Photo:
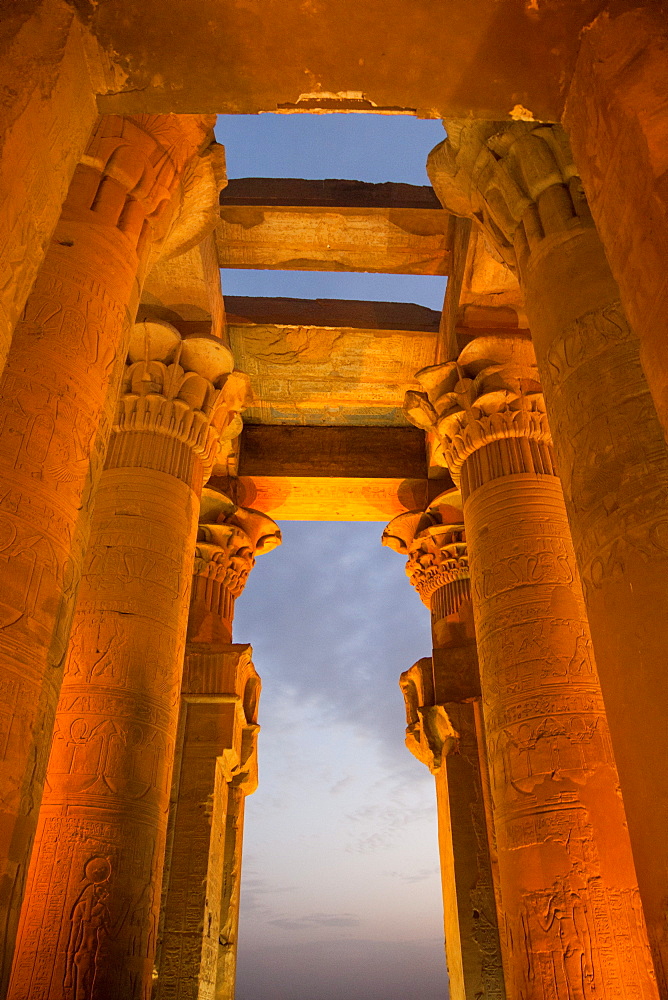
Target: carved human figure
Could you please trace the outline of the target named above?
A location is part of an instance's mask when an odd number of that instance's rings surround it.
[[[532,345],[526,337],[487,334],[469,342],[456,361],[417,373],[425,392],[407,394],[406,415],[427,431],[433,464],[445,464],[462,488],[490,775],[490,787],[504,923],[502,939],[509,993],[523,1000],[584,1000],[658,996],[654,970],[648,961],[646,928],[636,926],[637,879],[595,665],[591,652],[587,623]]]
[[[585,197],[565,132],[559,126],[530,122],[445,122],[449,138],[430,153],[428,171],[438,197],[448,210],[474,218],[498,254],[516,274],[522,288],[554,442],[555,455],[563,490],[627,813],[636,866],[660,988],[668,996],[668,934],[665,921],[665,901],[668,897],[668,868],[662,860],[668,853],[668,791],[664,769],[655,767],[656,758],[668,759],[668,673],[661,668],[668,645],[668,522],[664,505],[668,487],[668,450],[641,364],[639,343],[628,322]],[[653,374],[660,381],[663,361]]]
[[[111,866],[108,859],[98,857],[87,861],[83,876],[88,880],[72,908],[69,937],[67,941],[64,984],[66,1000],[92,1000],[98,951],[102,937],[108,935],[112,930],[111,916],[107,903],[109,897],[107,883],[111,875]]]

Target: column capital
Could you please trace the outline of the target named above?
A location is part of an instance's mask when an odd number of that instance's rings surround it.
[[[235,370],[231,352],[217,337],[205,334],[183,336],[170,324],[161,320],[147,320],[134,325],[123,379],[122,392],[113,429],[117,437],[111,446],[108,466],[133,463],[131,453],[143,447],[139,435],[149,432],[154,442],[156,434],[179,442],[199,458],[207,471],[217,463],[223,464],[231,442],[242,429],[241,412],[250,401],[251,393],[248,376]],[[127,432],[136,432],[133,440],[127,440]],[[152,443],[151,450],[156,454],[158,449]]]
[[[177,193],[191,163],[215,145],[213,130],[215,115],[140,114],[131,116],[105,115],[100,119],[83,156],[63,207],[63,220],[78,219],[82,212],[92,212],[99,222],[120,229],[139,253],[147,244],[164,240],[168,235],[182,199]]]
[[[241,594],[258,555],[266,553],[281,544],[281,533],[276,523],[264,513],[237,506],[228,497],[214,489],[204,487],[202,493],[200,514],[195,552],[194,572],[187,640],[192,644],[225,644],[230,642],[235,599]]]
[[[404,697],[407,721],[405,743],[410,752],[419,760],[427,766],[432,773],[436,773],[442,765],[444,756],[455,750],[459,736],[451,722],[444,705],[434,704],[433,670],[431,657],[419,659],[411,668],[401,674],[399,683]]]
[[[469,579],[468,554],[461,504],[461,495],[456,491],[451,491],[438,498],[424,511],[411,511],[397,516],[385,527],[381,543],[408,557],[405,574],[425,605],[430,609],[432,595],[438,590],[451,584]]]
[[[422,369],[416,377],[426,391],[406,393],[404,410],[410,422],[426,431],[431,465],[449,469],[455,483],[460,484],[463,465],[471,455],[493,442],[507,440],[534,441],[551,449],[552,441],[533,346],[530,339],[520,334],[497,334],[475,338],[466,346],[455,361]],[[487,471],[486,479],[526,471],[544,471],[543,462],[527,453],[521,444],[516,448],[509,448],[500,456],[501,468]],[[550,461],[548,473],[553,474],[553,467]]]
[[[476,219],[496,250],[508,266],[521,271],[532,254],[548,238],[584,227],[591,228],[593,223],[566,134],[560,125],[531,122],[505,122],[444,120],[448,137],[431,152],[428,158],[427,170],[434,189],[443,206],[455,214]]]
[[[241,594],[258,555],[268,552],[280,545],[282,540],[280,528],[268,515],[252,509],[239,507],[218,491],[208,488],[203,488],[195,558],[195,575],[217,580],[236,598]]]

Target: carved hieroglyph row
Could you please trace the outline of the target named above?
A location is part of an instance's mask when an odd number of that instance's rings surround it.
[[[230,978],[233,996],[244,799],[257,785],[257,709],[261,684],[252,664],[250,646],[229,645],[210,652],[207,644],[191,645],[186,655],[177,765],[173,788],[172,829],[156,990],[157,1000],[215,1000],[223,986],[223,978]]]
[[[278,526],[264,514],[239,507],[211,487],[202,492],[190,609],[172,807],[156,993],[157,1000],[233,1000],[235,975],[243,829],[244,799],[257,787],[257,714],[261,682],[252,664],[250,646],[230,645],[234,602],[242,590],[257,555],[271,550],[282,541]]]

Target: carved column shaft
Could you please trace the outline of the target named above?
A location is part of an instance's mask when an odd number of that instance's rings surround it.
[[[550,439],[531,343],[518,337],[480,337],[465,348],[456,363],[427,369],[417,376],[428,392],[408,397],[409,415],[430,427],[433,455],[442,459],[462,486],[480,667],[504,923],[505,962],[510,995],[536,1000],[558,997],[655,998],[657,994],[624,813],[560,483],[553,470]]]
[[[432,614],[433,656],[419,661],[400,678],[407,709],[406,747],[432,770],[436,783],[440,859],[444,909],[445,941],[450,993],[453,1000],[473,1000],[482,995],[500,1000],[506,997],[499,939],[494,865],[495,845],[485,801],[486,765],[480,712],[475,708],[481,694],[471,606],[467,546],[457,497],[443,495],[427,511],[398,516],[385,530],[383,542],[409,555],[406,573]]]
[[[228,808],[225,832],[225,851],[217,972],[216,979],[215,1000],[234,1000],[235,992],[241,881],[241,867],[246,796],[254,790],[252,784],[244,781],[231,783],[228,793]]]
[[[9,995],[17,1000],[145,999],[151,989],[160,901],[160,892],[199,501],[205,469],[212,466],[221,428],[236,418],[248,380],[233,372],[230,352],[216,339],[204,336],[182,339],[167,324],[141,325],[132,343],[112,440],[96,497],[91,536],[75,616],[44,795],[30,868]],[[145,361],[132,360],[143,352]]]
[[[74,175],[60,219],[14,334],[0,388],[0,710],[6,721],[0,748],[0,928],[0,993],[6,986],[27,863],[38,811],[74,600],[89,530],[91,499],[100,473],[113,421],[127,338],[150,248],[166,234],[178,200],[178,188],[188,161],[210,142],[211,117],[169,116],[102,117]]]
[[[173,784],[170,843],[163,892],[164,900],[156,1000],[217,1000],[234,995],[244,800],[256,787],[257,706],[261,684],[252,664],[250,646],[230,645],[234,602],[243,589],[257,553],[268,551],[281,541],[277,526],[266,515],[239,507],[213,489],[203,489],[190,608],[175,779]]]
[[[640,362],[638,342],[620,306],[619,292],[593,224],[564,132],[555,125],[480,123],[470,126],[452,123],[449,140],[432,152],[429,172],[441,201],[458,213],[475,215],[493,244],[518,275],[522,287],[553,434],[556,459],[584,591],[594,647],[626,808],[640,887],[661,990],[668,996],[668,927],[665,920],[668,868],[662,860],[668,852],[668,782],[656,759],[668,760],[668,673],[662,668],[668,646],[668,523],[668,451]]]
[[[161,1000],[192,1000],[212,1000],[216,997],[222,910],[231,861],[228,828],[231,814],[238,810],[238,802],[233,799],[235,784],[252,768],[257,727],[253,719],[246,719],[242,697],[247,684],[259,685],[248,646],[230,645],[224,651],[187,653],[182,698],[177,769],[173,789],[173,819],[156,996]],[[249,738],[251,753],[244,761],[244,752]]]

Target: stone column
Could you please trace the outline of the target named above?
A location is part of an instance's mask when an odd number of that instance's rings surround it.
[[[215,994],[215,1000],[234,1000],[235,994],[241,879],[241,864],[246,796],[253,793],[257,786],[257,766],[241,773],[230,785],[228,793],[228,807],[225,834],[225,859]]]
[[[407,394],[407,415],[428,430],[433,464],[445,464],[462,489],[481,680],[502,902],[504,957],[509,995],[527,1000],[658,997],[625,818],[560,483],[556,474],[549,428],[531,341],[520,337],[484,336],[469,343],[456,362],[423,370],[417,377],[427,391]]]
[[[668,761],[668,672],[663,668],[668,648],[668,520],[668,452],[639,358],[639,345],[620,306],[619,295],[588,208],[564,132],[556,125],[480,123],[449,123],[449,139],[431,153],[429,171],[440,200],[455,212],[474,215],[497,251],[516,272],[522,287],[555,445],[555,453],[586,602],[587,612],[627,813],[640,888],[661,990],[668,997],[668,923],[665,915],[668,892],[668,778],[657,760]]]
[[[201,146],[211,142],[211,116],[147,116],[128,117],[103,117],[74,176],[61,217],[15,333],[0,386],[0,889],[0,994],[6,985],[29,852],[37,817],[76,589],[89,530],[91,499],[99,475],[113,420],[127,339],[149,257],[165,237],[178,213],[182,181]]]
[[[257,787],[257,710],[261,683],[252,663],[250,646],[230,644],[234,602],[242,591],[257,554],[265,552],[280,544],[280,530],[265,514],[241,508],[213,489],[203,490],[191,599],[171,821],[170,842],[164,882],[164,901],[156,1000],[233,1000],[234,991],[244,800]]]
[[[13,332],[45,254],[71,180],[98,117],[95,86],[91,78],[90,48],[86,53],[86,30],[73,9],[52,0],[42,0],[16,17],[3,16],[3,31],[0,43],[0,89],[4,96],[0,113],[0,277],[0,373],[4,367]],[[6,11],[18,15],[16,3]]]
[[[146,1000],[151,990],[165,841],[194,550],[202,482],[230,428],[237,430],[248,389],[247,376],[232,372],[231,353],[215,338],[205,335],[182,339],[167,323],[143,323],[135,328],[112,436],[95,503],[91,535],[74,620],[44,793],[22,912],[9,996],[19,1000]]]
[[[563,118],[591,209],[628,315],[640,343],[643,367],[664,432],[668,439],[668,284],[665,265],[668,258],[668,190],[666,184],[666,109],[668,102],[668,19],[663,5],[649,1],[613,16],[603,14],[584,31]]]
[[[472,613],[467,550],[459,494],[443,494],[427,510],[398,515],[385,530],[382,542],[408,555],[407,576],[432,614],[433,657],[422,659],[401,675],[400,684],[405,698],[407,718],[406,746],[435,775],[449,992],[451,1000],[475,1000],[480,997],[504,999],[506,995],[500,945],[497,912],[496,846],[488,803],[488,780],[480,702],[480,683]]]

